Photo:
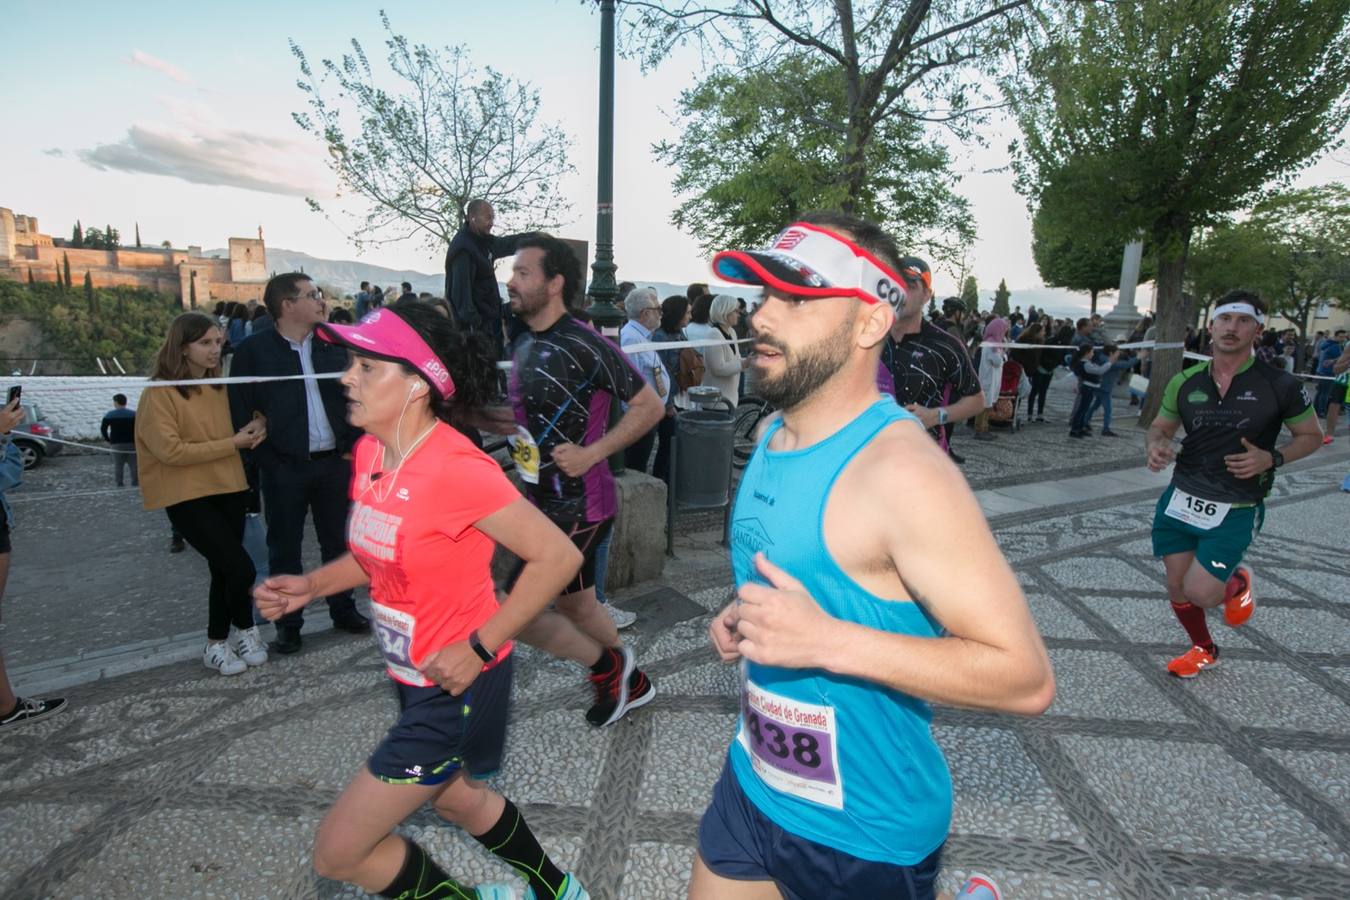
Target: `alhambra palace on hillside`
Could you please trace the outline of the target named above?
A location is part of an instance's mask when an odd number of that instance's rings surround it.
[[[203,256],[200,246],[189,246],[187,250],[153,247],[143,247],[106,250],[69,247],[68,242],[40,232],[37,218],[13,213],[10,209],[0,207],[0,278],[26,282],[30,277],[37,282],[55,283],[68,260],[70,277],[79,285],[88,271],[95,287],[124,286],[140,287],[177,297],[184,308],[191,306],[195,295],[196,306],[206,306],[218,301],[260,301],[268,275],[261,229],[258,238],[229,238],[229,259]]]

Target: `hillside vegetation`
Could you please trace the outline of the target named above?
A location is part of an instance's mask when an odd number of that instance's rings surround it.
[[[75,287],[68,289],[51,284],[28,285],[0,280],[0,324],[19,318],[32,322],[44,334],[40,350],[12,355],[0,352],[0,366],[7,372],[17,369],[26,374],[37,361],[37,374],[55,375],[59,374],[80,375],[100,374],[96,356],[109,366],[115,356],[129,374],[145,374],[173,319],[181,310],[176,298],[142,289],[126,287],[100,288]]]

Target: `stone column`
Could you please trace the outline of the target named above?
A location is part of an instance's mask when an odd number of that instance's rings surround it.
[[[1103,319],[1107,335],[1116,341],[1127,337],[1141,316],[1135,305],[1135,294],[1142,258],[1143,240],[1136,240],[1126,245],[1123,256],[1120,286],[1116,305]]]

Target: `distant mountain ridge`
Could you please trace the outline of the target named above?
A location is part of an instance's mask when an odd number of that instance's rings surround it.
[[[411,282],[414,292],[428,292],[439,297],[444,291],[444,274],[430,274],[409,270],[398,270],[354,260],[332,260],[315,257],[303,252],[271,247],[266,247],[267,270],[272,273],[302,271],[313,277],[316,281],[354,295],[363,280],[386,288],[391,285],[397,287],[404,281]],[[228,257],[228,249],[205,250],[203,255]]]

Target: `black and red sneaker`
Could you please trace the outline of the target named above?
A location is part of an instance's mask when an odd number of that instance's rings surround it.
[[[656,689],[644,672],[636,668],[632,651],[625,646],[611,651],[620,657],[611,670],[603,674],[590,676],[596,695],[596,702],[586,713],[587,721],[595,727],[604,727],[618,721],[630,710],[646,705],[656,696]]]
[[[595,701],[586,714],[587,722],[596,727],[603,727],[613,723],[622,715],[622,710],[628,698],[628,680],[634,669],[634,660],[631,652],[626,646],[615,649],[606,649],[604,652],[618,658],[613,660],[613,665],[605,672],[589,676],[595,695]]]

